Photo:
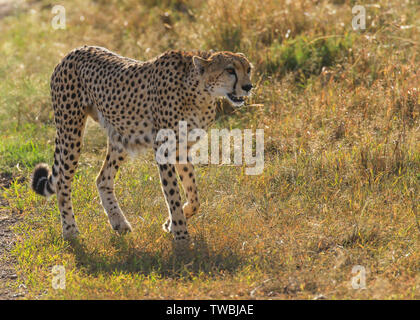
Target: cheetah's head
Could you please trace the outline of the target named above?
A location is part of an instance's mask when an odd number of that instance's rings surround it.
[[[221,52],[214,53],[207,59],[197,56],[193,56],[193,62],[196,69],[210,95],[214,97],[224,97],[228,99],[232,105],[237,106],[243,105],[245,97],[250,95],[253,86],[250,80],[252,66],[243,53]]]

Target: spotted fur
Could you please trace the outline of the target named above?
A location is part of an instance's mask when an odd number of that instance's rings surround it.
[[[46,196],[56,193],[61,217],[64,239],[70,239],[78,234],[71,201],[71,183],[76,170],[81,149],[85,124],[88,116],[99,122],[108,134],[108,146],[105,160],[96,181],[101,201],[113,229],[120,233],[131,231],[131,227],[120,208],[114,194],[114,179],[117,171],[129,154],[135,154],[146,148],[154,148],[155,154],[162,143],[155,139],[159,129],[173,129],[177,134],[177,142],[181,140],[178,128],[179,121],[186,121],[188,130],[196,128],[207,129],[215,118],[215,100],[220,97],[225,97],[235,106],[243,103],[243,96],[249,95],[251,87],[250,74],[251,65],[243,54],[237,54],[229,52],[192,52],[170,51],[146,62],[142,62],[120,56],[106,49],[99,47],[85,46],[71,51],[56,67],[51,78],[51,94],[56,126],[54,162],[51,173],[47,165],[41,164],[36,167],[33,174],[31,186],[36,193]],[[171,232],[178,243],[187,242],[189,238],[186,219],[198,212],[199,204],[193,166],[191,163],[183,164],[176,149],[178,162],[174,164],[158,164],[162,188],[169,211],[169,217],[163,226],[166,231]],[[186,194],[187,201],[181,208],[181,200],[176,173],[178,174]]]

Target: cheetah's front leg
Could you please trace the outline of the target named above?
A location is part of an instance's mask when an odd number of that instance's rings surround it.
[[[199,203],[196,182],[194,172],[194,167],[191,163],[184,164],[175,164],[179,176],[181,180],[186,196],[187,200],[183,207],[183,212],[186,218],[188,219],[197,213],[199,208]]]
[[[159,164],[159,170],[162,188],[168,208],[169,212],[169,218],[163,226],[164,230],[173,234],[175,241],[179,244],[187,244],[189,241],[189,235],[187,229],[186,219],[183,213],[181,206],[181,199],[175,171],[175,165],[171,164]]]

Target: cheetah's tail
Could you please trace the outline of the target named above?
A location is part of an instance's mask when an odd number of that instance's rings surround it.
[[[47,164],[41,163],[36,166],[31,179],[31,188],[38,194],[43,196],[48,197],[55,193],[54,189],[52,182],[52,176],[49,168]]]

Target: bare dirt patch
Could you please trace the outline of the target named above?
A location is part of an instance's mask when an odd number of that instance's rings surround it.
[[[2,196],[0,192],[0,300],[7,300],[16,299],[24,296],[24,293],[20,291],[18,293],[14,288],[14,282],[17,281],[17,276],[15,272],[15,266],[16,262],[10,254],[11,251],[15,242],[16,237],[12,231],[12,226],[18,222],[19,218],[17,213],[15,213],[8,209],[8,203]],[[7,174],[0,174],[0,190],[10,187],[13,177]]]
[[[0,19],[13,14],[20,8],[24,5],[23,1],[21,0],[12,1],[10,0],[0,0]]]

